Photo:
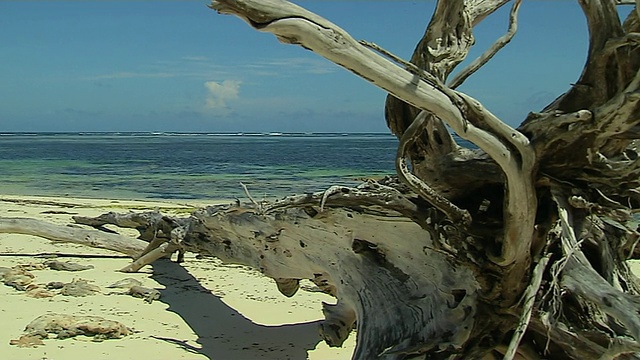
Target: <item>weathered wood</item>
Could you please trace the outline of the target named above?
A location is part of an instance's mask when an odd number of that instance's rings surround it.
[[[181,219],[156,213],[107,214],[96,218],[74,218],[78,222],[99,228],[108,224],[138,229],[145,243],[135,242],[130,248],[116,244],[102,231],[46,225],[34,230],[41,223],[0,219],[0,232],[22,232],[64,241],[80,237],[76,242],[138,254],[125,271],[133,271],[175,251],[190,251],[253,267],[270,277],[284,296],[294,296],[302,279],[308,279],[339,300],[336,305],[323,305],[325,318],[319,333],[330,346],[340,346],[356,326],[358,339],[354,359],[455,358],[593,359],[640,358],[640,285],[626,264],[640,238],[637,214],[640,203],[640,21],[638,6],[622,24],[614,7],[620,0],[580,0],[591,35],[587,64],[577,84],[540,112],[531,114],[517,130],[508,126],[472,97],[445,85],[446,79],[467,54],[473,43],[473,27],[509,1],[505,0],[441,0],[410,63],[367,41],[356,41],[336,25],[300,7],[281,0],[219,0],[212,3],[213,9],[240,17],[257,30],[274,33],[284,43],[300,44],[391,93],[386,106],[388,126],[400,139],[396,162],[399,179],[389,178],[355,187],[331,186],[326,191],[289,197],[273,202],[258,202],[244,189],[252,204],[207,207]],[[515,0],[510,16],[511,30],[483,56],[490,58],[513,34],[520,1]],[[481,149],[465,149],[455,142],[448,129],[477,145]],[[460,76],[473,73],[474,64]]]
[[[423,110],[408,128],[400,139],[400,143],[396,155],[396,170],[399,177],[414,191],[427,201],[445,214],[452,220],[465,226],[470,226],[472,219],[468,211],[460,208],[428,185],[410,171],[405,158],[408,152],[408,148],[416,142],[427,122],[429,114]]]
[[[460,62],[464,60],[474,41],[472,28],[489,15],[508,2],[508,0],[467,0],[465,1],[438,1],[432,19],[412,55],[410,62],[419,68],[432,74],[444,82],[447,77]],[[400,138],[421,110],[417,107],[405,102],[403,98],[389,95],[386,99],[385,115],[389,129]]]
[[[453,273],[441,272],[450,256],[429,249],[433,247],[429,234],[413,222],[370,215],[348,210],[327,210],[312,217],[303,211],[292,209],[287,212],[264,216],[251,212],[222,212],[215,208],[208,208],[193,215],[199,220],[184,241],[186,248],[198,248],[200,253],[208,253],[227,261],[238,262],[257,268],[272,278],[313,278],[320,275],[328,281],[340,303],[350,307],[356,315],[358,340],[354,357],[361,359],[375,358],[384,352],[388,354],[398,354],[445,344],[460,348],[470,333],[459,332],[461,327],[471,330],[473,326],[474,302],[477,286],[471,271],[462,269]],[[449,338],[447,333],[457,333],[457,337]],[[397,242],[394,238],[403,238],[407,241]],[[417,263],[424,265],[416,268]]]
[[[267,214],[248,208],[217,206],[198,210],[190,218],[178,220],[165,218],[170,226],[175,226],[171,231],[172,236],[179,239],[180,246],[190,251],[215,256],[227,262],[248,265],[279,281],[283,279],[313,279],[322,278],[324,283],[338,299],[338,307],[325,307],[327,322],[321,327],[323,336],[332,345],[340,345],[357,322],[358,342],[354,358],[367,359],[380,357],[391,359],[399,356],[440,346],[460,348],[468,338],[473,327],[478,286],[471,269],[458,268],[454,270],[446,265],[453,260],[452,255],[436,250],[430,234],[413,221],[399,216],[393,217],[371,214],[367,211],[327,208],[323,212],[315,211],[310,214],[297,208],[279,208]],[[69,228],[68,237],[91,235],[94,247],[104,235],[102,247],[107,247],[113,235],[96,230]],[[56,235],[63,226],[49,225],[38,232],[39,236],[64,241],[68,239]],[[135,222],[122,221],[122,217],[110,217],[123,225],[138,226]],[[396,236],[407,240],[401,242],[395,241]],[[92,221],[82,217],[83,223]],[[332,206],[330,197],[327,203]]]
[[[637,311],[640,307],[640,296],[628,294],[616,289],[603,278],[592,266],[582,251],[575,233],[575,227],[566,196],[554,188],[554,199],[558,204],[561,229],[562,250],[566,257],[566,263],[563,269],[563,274],[561,283],[562,287],[577,294],[598,305],[600,309],[617,321],[625,325],[630,334],[636,341],[640,339],[640,315]]]
[[[66,226],[59,226],[43,221],[27,218],[14,218],[0,217],[0,233],[16,233],[41,237],[56,241],[72,243],[111,250],[129,255],[133,257],[137,255],[147,246],[146,242],[119,235],[79,228]]]
[[[519,9],[521,4],[521,0],[516,0],[512,7],[509,20],[509,26],[506,34],[497,39],[494,44],[470,64],[455,75],[453,79],[447,84],[450,88],[454,89],[463,83],[466,79],[491,60],[491,58],[512,40],[517,30],[517,18]]]

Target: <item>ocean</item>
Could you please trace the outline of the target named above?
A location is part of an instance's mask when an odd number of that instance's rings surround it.
[[[394,174],[394,158],[398,142],[392,134],[354,134],[261,133],[217,134],[149,133],[0,133],[0,194],[125,199],[184,199],[213,200],[245,198],[240,182],[245,184],[254,198],[278,198],[283,196],[324,190],[332,185],[357,185],[364,178],[376,178]]]

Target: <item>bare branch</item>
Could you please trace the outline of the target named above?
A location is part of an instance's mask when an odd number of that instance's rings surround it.
[[[519,345],[523,337],[530,322],[536,297],[541,285],[546,267],[551,257],[551,253],[548,253],[538,261],[533,271],[533,277],[529,285],[526,290],[523,298],[524,302],[523,306],[524,310],[522,314],[518,325],[503,358],[505,360],[512,360],[515,356]]]
[[[500,144],[505,143],[511,147],[501,157],[491,156],[500,165],[506,176],[507,199],[505,203],[503,248],[501,258],[498,263],[502,265],[506,265],[521,261],[529,256],[530,241],[533,230],[537,205],[537,199],[533,182],[533,173],[536,161],[536,155],[527,137],[507,125],[490,112],[483,108],[479,102],[463,93],[459,93],[469,106],[470,119],[475,119],[474,124],[481,126],[488,132],[500,139]]]
[[[620,135],[632,129],[640,123],[640,119],[636,115],[640,109],[640,95],[637,90],[640,82],[640,71],[628,88],[602,106],[598,107],[594,115],[598,121],[598,137],[603,140],[607,140],[612,136]]]
[[[427,33],[415,48],[424,50],[420,52],[416,51],[414,55],[421,57],[421,61],[416,61],[416,57],[412,57],[411,62],[416,64],[420,68],[433,75],[442,81],[447,78],[448,74],[461,62],[465,59],[468,52],[474,41],[470,16],[466,8],[465,0],[438,0],[435,12],[427,28]]]
[[[411,58],[410,62],[423,71],[443,82],[449,74],[466,56],[473,43],[472,22],[474,18],[467,10],[469,2],[461,0],[439,0],[433,15],[424,35],[416,46]],[[387,96],[385,108],[385,117],[390,130],[399,137],[416,117],[421,110],[404,101],[405,99]],[[484,17],[490,10],[486,6],[488,2],[480,3],[476,1],[470,6],[478,11],[475,16]]]
[[[295,279],[310,279],[338,298],[338,305],[325,307],[327,322],[321,325],[322,336],[332,345],[340,345],[357,324],[357,344],[353,359],[372,359],[389,352],[389,358],[424,352],[444,344],[445,348],[460,349],[469,338],[475,319],[479,286],[471,269],[466,266],[450,268],[451,255],[432,250],[433,238],[430,233],[406,218],[371,215],[360,210],[336,209],[310,214],[300,209],[283,209],[267,214],[257,214],[255,209],[220,205],[197,210],[188,218],[162,218],[169,228],[182,224],[171,231],[172,242],[163,245],[124,270],[133,270],[153,259],[170,253],[176,243],[189,251],[217,257],[223,261],[250,266],[273,278],[286,295],[291,295],[297,287]],[[39,222],[0,218],[0,232],[29,233],[54,240],[67,241],[74,239],[79,243],[95,247],[112,248],[111,242],[114,235],[93,229],[89,230]],[[131,248],[141,251],[146,243],[139,240],[127,239],[131,246],[117,250],[131,253]],[[109,217],[119,223],[121,217]],[[407,241],[395,241],[398,236]],[[103,222],[107,216],[94,221]],[[416,263],[427,265],[415,267]]]
[[[242,187],[245,194],[251,202],[256,208],[259,212],[263,212],[262,205],[256,201],[250,193],[247,187],[244,183],[240,182],[240,184]]]
[[[574,113],[551,112],[547,113],[530,113],[526,121],[520,126],[519,130],[534,140],[534,146],[540,158],[543,154],[544,147],[549,145],[558,141],[562,141],[570,144],[584,133],[583,129],[589,133],[589,128],[593,126],[593,115],[591,111],[585,110],[580,110]]]
[[[180,248],[177,244],[171,243],[164,243],[159,246],[147,252],[143,255],[130,264],[123,268],[119,270],[120,272],[131,273],[136,272],[146,265],[150,264],[156,260],[166,256],[170,256]]]
[[[43,237],[55,241],[74,243],[116,251],[134,257],[141,253],[148,244],[144,241],[130,238],[116,234],[113,234],[91,229],[87,229],[59,226],[54,225],[47,222],[33,219],[21,218],[12,218],[0,217],[0,233],[15,233]]]
[[[466,8],[472,23],[474,27],[487,17],[511,0],[465,0],[465,6]]]
[[[607,53],[611,53],[616,50],[624,46],[632,45],[636,45],[636,46],[640,44],[640,33],[632,32],[633,33],[628,33],[624,36],[619,38],[613,38],[608,41],[604,47],[603,52]]]
[[[511,41],[517,31],[517,21],[518,11],[522,0],[516,0],[512,7],[509,19],[509,26],[506,34],[501,37],[488,49],[481,55],[465,68],[455,75],[453,79],[449,82],[448,86],[453,89],[457,88],[460,85],[469,77],[489,61],[494,55]]]
[[[438,209],[447,215],[452,221],[461,222],[464,226],[468,226],[471,222],[471,217],[468,211],[461,209],[439,194],[409,171],[405,160],[407,148],[413,144],[424,129],[428,113],[423,110],[419,115],[407,129],[400,140],[396,156],[396,169],[399,176],[402,179],[411,187],[411,189],[421,196]]]
[[[460,1],[440,0],[437,4],[435,11],[425,33],[413,52],[410,62],[414,64],[419,68],[438,77],[444,82],[446,78],[459,63],[466,58],[469,50],[473,44],[473,38],[472,27],[475,26],[488,16],[508,2],[510,0],[470,0]],[[386,98],[385,117],[390,130],[399,137],[418,114],[419,110],[392,96]]]
[[[322,211],[329,205],[334,206],[356,206],[366,208],[370,207],[372,208],[377,207],[381,209],[396,212],[414,220],[419,223],[424,220],[417,205],[411,201],[403,194],[395,188],[377,183],[372,181],[368,181],[355,188],[340,186],[332,187],[325,191],[309,194],[288,196],[265,208],[265,213],[269,214],[275,211],[290,208],[299,208],[309,206],[315,206],[320,204]]]
[[[327,199],[332,195],[345,191],[349,192],[349,189],[345,187],[341,186],[331,186],[331,187],[324,191],[321,199],[320,206],[320,212],[323,212]]]

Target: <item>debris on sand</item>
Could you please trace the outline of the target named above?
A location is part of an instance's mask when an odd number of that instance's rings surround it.
[[[118,281],[106,287],[109,288],[120,288],[127,289],[132,287],[133,286],[140,286],[142,285],[141,281],[138,280],[133,278],[128,277]]]
[[[81,271],[95,268],[93,265],[83,265],[71,262],[64,262],[56,260],[49,260],[43,264],[53,270],[62,271]]]
[[[129,289],[128,294],[135,297],[144,299],[144,302],[151,303],[155,300],[159,299],[161,295],[159,291],[155,289],[148,288],[140,286],[133,286]]]
[[[35,277],[33,274],[19,267],[12,268],[0,268],[0,279],[5,285],[13,287],[20,291],[26,291],[28,285],[32,282]]]
[[[93,295],[100,292],[100,288],[95,285],[89,284],[88,280],[82,279],[74,279],[71,283],[67,283],[62,286],[60,293],[63,295],[68,296],[81,297]]]
[[[10,345],[14,345],[20,347],[34,348],[41,345],[45,345],[41,338],[37,336],[31,335],[23,335],[18,339],[13,339],[9,341]]]
[[[121,293],[110,293],[113,294],[122,294],[131,295],[131,296],[144,299],[144,302],[151,303],[155,300],[159,299],[161,295],[159,291],[155,289],[143,287],[140,285],[142,284],[139,280],[132,278],[125,278],[120,280],[115,283],[108,286],[108,288],[118,288],[127,289],[128,291]]]
[[[48,290],[49,289],[44,289],[36,285],[31,284],[27,287],[26,296],[34,298],[50,298],[55,296],[56,294],[55,293]]]
[[[62,314],[46,314],[38,317],[26,326],[25,330],[26,334],[17,339],[9,341],[11,345],[15,345],[21,347],[34,347],[38,345],[44,345],[42,339],[50,338],[50,334],[57,339],[63,339],[73,337],[79,335],[92,336],[94,341],[102,341],[106,339],[117,339],[130,334],[131,330],[122,323],[96,316],[78,316]]]

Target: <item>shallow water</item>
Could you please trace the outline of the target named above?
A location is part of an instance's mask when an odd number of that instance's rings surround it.
[[[15,195],[35,195],[130,199],[226,199],[244,196],[240,182],[246,184],[253,196],[270,198],[322,190],[332,185],[356,185],[361,178],[380,177],[394,173],[394,156],[397,145],[397,139],[389,134],[187,134],[165,133],[44,133],[35,134],[13,133],[0,135],[0,193]]]

